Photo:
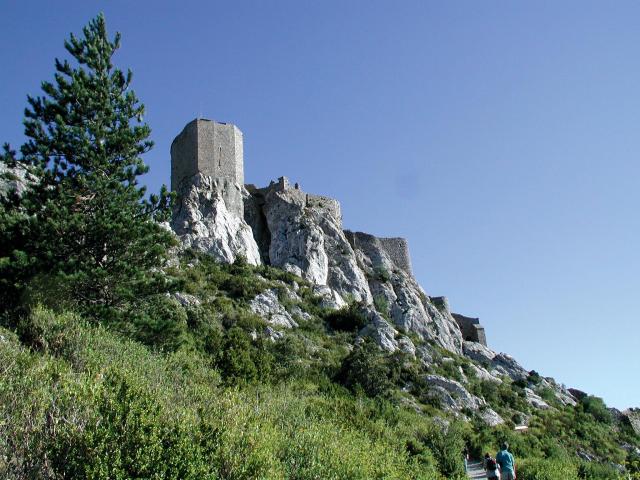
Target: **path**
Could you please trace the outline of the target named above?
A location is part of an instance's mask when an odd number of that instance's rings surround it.
[[[484,471],[482,461],[470,460],[468,464],[468,476],[473,479],[486,479],[486,472]]]

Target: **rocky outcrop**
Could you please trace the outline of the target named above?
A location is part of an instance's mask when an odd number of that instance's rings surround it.
[[[623,418],[627,421],[637,435],[640,435],[640,408],[632,408],[624,411],[622,413]]]
[[[254,299],[250,301],[249,306],[252,312],[258,315],[271,325],[286,328],[293,328],[299,326],[289,313],[279,301],[278,296],[276,291],[272,289],[257,295]]]
[[[516,381],[526,381],[530,373],[525,369],[511,356],[504,353],[500,353],[493,358],[492,363],[494,367],[494,371],[498,372],[499,374],[506,375]]]
[[[547,402],[546,402],[530,388],[525,388],[524,390],[525,394],[525,398],[528,403],[535,408],[543,410],[551,408]]]
[[[450,351],[458,353],[462,352],[462,335],[446,304],[438,308],[425,293],[411,274],[398,266],[383,244],[370,239],[371,235],[346,231],[346,234],[355,251],[358,264],[368,279],[369,287],[378,308],[386,308],[393,323],[400,331],[416,333],[422,340],[431,340]]]
[[[395,352],[398,348],[398,342],[396,338],[400,333],[388,323],[379,313],[372,309],[368,309],[367,316],[369,321],[367,325],[361,329],[358,335],[358,338],[362,338],[367,337],[373,339],[376,344],[381,348],[389,352]]]
[[[249,264],[257,265],[261,263],[259,250],[250,227],[243,219],[243,188],[227,179],[209,177],[199,173],[181,182],[178,192],[178,200],[172,219],[171,226],[185,248],[191,247],[208,253],[218,260],[227,263],[233,263],[238,256],[243,256]]]
[[[0,196],[5,196],[14,191],[19,197],[24,192],[28,184],[35,181],[35,177],[27,173],[22,166],[17,166],[14,168],[10,168],[4,163],[0,161]]]
[[[487,407],[487,408],[482,409],[477,412],[477,416],[482,420],[484,424],[490,427],[494,427],[499,425],[505,423],[504,419],[492,409]]]
[[[465,409],[476,411],[485,406],[486,402],[482,399],[471,394],[466,390],[462,384],[454,380],[443,377],[439,375],[429,375],[424,376],[430,388],[430,391],[440,399],[442,406],[449,409],[458,411]]]
[[[272,265],[291,272],[304,278],[315,284],[330,287],[343,301],[347,298],[368,303],[373,301],[364,273],[358,268],[354,252],[345,237],[341,227],[339,204],[333,200],[314,197],[310,199],[309,195],[298,189],[288,188],[252,189],[254,197],[262,198],[262,209],[268,234],[258,231],[258,239],[268,238],[270,243],[268,249],[268,262]],[[251,218],[261,218],[260,214],[253,212]]]

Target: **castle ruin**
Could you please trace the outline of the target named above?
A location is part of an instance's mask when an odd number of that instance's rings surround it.
[[[270,264],[271,233],[265,215],[264,206],[270,195],[278,195],[284,191],[289,200],[304,209],[311,209],[324,218],[330,218],[353,249],[363,252],[376,263],[381,264],[388,260],[398,270],[412,277],[412,269],[407,241],[403,238],[383,238],[361,232],[343,230],[340,202],[332,198],[303,192],[297,182],[292,186],[287,177],[280,177],[277,182],[273,181],[266,187],[260,188],[244,182],[243,133],[235,125],[206,119],[195,119],[187,124],[171,144],[171,188],[179,193],[179,205],[183,185],[189,185],[188,179],[202,173],[206,185],[220,186],[228,210],[241,218],[246,228],[250,230],[263,263]],[[453,313],[453,317],[458,325],[464,339],[486,345],[485,332],[478,319]],[[449,311],[445,298],[433,297],[434,303]],[[179,234],[184,234],[190,227],[188,222],[173,228]]]

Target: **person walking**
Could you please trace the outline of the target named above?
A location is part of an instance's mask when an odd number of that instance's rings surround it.
[[[509,445],[506,441],[501,445],[501,449],[496,455],[496,461],[500,467],[501,477],[502,480],[516,480],[516,474],[515,461],[513,455],[508,451]]]
[[[463,450],[462,453],[464,461],[464,465],[465,473],[469,472],[468,471],[468,467],[469,453],[468,447],[465,445]]]
[[[486,452],[483,462],[483,467],[487,475],[487,479],[491,480],[494,479],[500,479],[500,471],[499,466],[496,459],[492,458],[490,454]]]

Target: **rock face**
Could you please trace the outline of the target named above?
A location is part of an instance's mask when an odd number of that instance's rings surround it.
[[[622,415],[629,423],[636,434],[640,436],[640,409],[634,408],[623,411]]]
[[[35,181],[35,177],[27,173],[24,169],[19,167],[13,168],[8,168],[4,163],[0,162],[0,197],[3,197],[11,192],[15,192],[19,197],[24,192],[28,184]]]
[[[340,205],[335,199],[304,193],[297,185],[292,187],[284,176],[264,189],[248,184],[251,199],[245,201],[245,219],[252,228],[264,262],[296,274],[308,280],[324,290],[318,292],[324,297],[326,307],[337,308],[352,300],[386,310],[381,312],[392,320],[393,328],[405,333],[413,332],[424,340],[431,340],[445,348],[458,353],[462,352],[462,335],[446,304],[438,306],[425,294],[412,275],[407,243],[401,238],[380,238],[363,233],[343,231]],[[379,322],[380,338],[386,337],[388,330],[384,323]],[[372,335],[371,326],[367,335]]]
[[[251,229],[242,216],[243,208],[243,188],[228,179],[210,177],[199,173],[182,181],[178,190],[178,200],[171,223],[172,228],[186,248],[191,247],[207,252],[219,261],[231,263],[241,254],[249,264],[257,265],[261,263],[259,250]]]

